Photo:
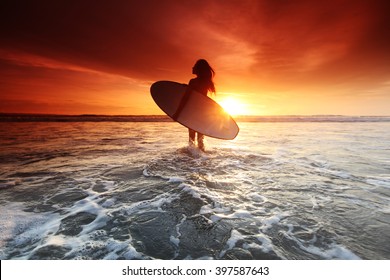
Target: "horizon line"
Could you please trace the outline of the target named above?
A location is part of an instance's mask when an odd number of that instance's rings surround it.
[[[11,112],[13,113],[5,112],[0,112],[0,116],[9,115],[24,115],[47,116],[53,116],[76,117],[166,117],[171,118],[165,114],[105,114],[83,113],[77,114],[55,113],[29,113]],[[234,118],[244,118],[257,117],[390,117],[390,115],[353,115],[331,114],[271,114],[269,115],[230,115]]]

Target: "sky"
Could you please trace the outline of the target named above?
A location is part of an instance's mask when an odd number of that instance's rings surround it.
[[[92,1],[88,0],[24,1],[3,0],[0,5],[0,112],[13,113],[96,114],[133,115],[164,114],[150,97],[150,85],[157,80],[168,80],[186,83],[193,77],[192,67],[199,58],[207,59],[215,71],[216,101],[234,106],[232,113],[244,115],[390,115],[390,1],[366,0],[289,1],[285,0],[196,0]]]

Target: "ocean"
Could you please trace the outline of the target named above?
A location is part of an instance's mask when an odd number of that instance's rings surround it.
[[[248,259],[390,259],[390,117],[303,117],[297,116],[285,117],[253,118],[239,121],[240,132],[235,140],[229,141],[206,138],[206,153],[188,145],[187,129],[164,118],[141,117],[117,118],[94,116],[33,118],[29,116],[4,116],[0,126],[0,259]]]

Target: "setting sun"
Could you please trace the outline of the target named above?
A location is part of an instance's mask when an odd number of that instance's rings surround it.
[[[232,97],[227,97],[223,99],[218,101],[217,101],[223,108],[227,113],[234,116],[241,115],[245,115],[247,114],[246,110],[246,106],[238,100]]]

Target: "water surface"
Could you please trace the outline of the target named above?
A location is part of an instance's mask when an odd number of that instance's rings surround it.
[[[0,123],[0,213],[0,259],[390,259],[390,122],[326,122],[305,122],[239,123],[240,133],[233,142],[207,138],[207,152],[203,153],[187,145],[187,130],[177,123],[167,122],[6,122]]]

